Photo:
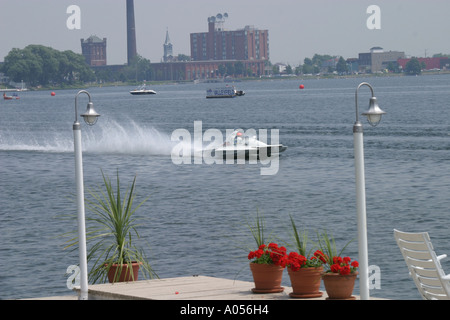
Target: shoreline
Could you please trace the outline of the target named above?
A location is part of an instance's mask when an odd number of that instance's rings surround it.
[[[321,75],[277,75],[258,77],[236,78],[225,79],[219,82],[210,82],[213,83],[231,83],[253,81],[297,80],[314,80],[337,79],[364,78],[383,77],[414,77],[414,75],[407,75],[403,73],[379,73],[375,74],[367,73],[362,74],[336,75],[331,74]],[[83,89],[101,87],[137,86],[141,84],[140,82],[110,82],[106,83],[88,83],[83,85],[79,84],[70,86],[64,86],[34,87],[26,88],[27,91],[66,90],[73,89]],[[193,81],[184,81],[169,80],[165,81],[146,81],[144,82],[149,85],[190,84],[195,82]],[[450,70],[444,71],[425,71],[421,74],[415,76],[447,75],[450,74]],[[0,90],[9,89],[10,86],[0,86]],[[204,84],[208,82],[200,82]]]

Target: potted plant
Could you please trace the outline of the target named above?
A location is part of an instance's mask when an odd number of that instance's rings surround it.
[[[86,199],[87,206],[94,215],[85,217],[88,223],[87,241],[89,245],[87,260],[93,265],[89,273],[90,283],[105,282],[108,277],[110,283],[125,281],[136,281],[138,277],[138,270],[141,270],[145,278],[152,278],[157,277],[146,257],[144,251],[135,244],[135,240],[140,238],[137,228],[138,224],[134,214],[139,207],[148,200],[148,197],[134,207],[136,180],[136,175],[131,185],[123,194],[121,190],[119,176],[117,171],[116,185],[114,189],[110,179],[102,172],[104,187],[99,187],[97,191],[88,190],[93,199]]]
[[[288,295],[295,298],[313,298],[320,297],[324,294],[320,290],[321,277],[323,270],[323,263],[325,263],[324,255],[320,250],[316,250],[312,256],[310,254],[313,249],[307,251],[308,241],[308,237],[306,231],[299,232],[291,215],[290,220],[291,220],[292,234],[296,251],[290,252],[287,257],[287,268],[293,290],[294,291]]]
[[[325,231],[319,237],[319,244],[324,254],[323,258],[325,258],[327,269],[322,275],[323,282],[328,295],[328,299],[343,299],[352,300],[356,298],[352,294],[356,278],[358,274],[358,269],[359,265],[356,260],[352,261],[351,257],[342,257],[342,253],[351,241],[346,244],[342,250],[338,253],[336,249],[336,244],[334,238],[329,236]]]
[[[272,293],[281,292],[285,289],[281,285],[283,272],[286,264],[286,248],[270,241],[269,245],[265,243],[264,234],[264,219],[258,213],[254,225],[250,226],[250,230],[255,241],[258,249],[251,251],[248,255],[248,259],[251,260],[250,265],[250,269],[252,273],[255,285],[251,292],[258,293]]]
[[[285,289],[281,285],[283,271],[286,265],[286,248],[275,243],[270,243],[267,245],[263,244],[258,247],[258,249],[249,253],[248,259],[251,260],[250,265],[255,285],[255,288],[251,289],[253,293],[272,293],[281,292]]]

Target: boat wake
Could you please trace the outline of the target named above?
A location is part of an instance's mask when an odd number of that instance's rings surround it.
[[[105,153],[134,155],[157,155],[170,156],[171,151],[175,143],[171,141],[170,135],[163,132],[153,127],[144,127],[133,122],[122,125],[110,120],[108,123],[100,123],[91,128],[83,126],[82,131],[82,144],[83,152],[100,153]],[[16,132],[0,132],[0,151],[27,151],[64,153],[74,151],[73,138],[72,130],[68,129],[67,133],[61,134],[61,132],[44,132],[40,135],[33,135],[23,134]]]
[[[86,136],[85,148],[87,152],[141,155],[170,155],[174,143],[170,141],[170,135],[160,131],[154,127],[143,127],[133,122],[129,123],[126,127],[115,122],[109,124],[105,124],[101,129],[101,134],[99,135],[92,133]]]

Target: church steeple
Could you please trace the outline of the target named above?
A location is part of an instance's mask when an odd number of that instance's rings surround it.
[[[163,58],[164,62],[167,62],[173,59],[173,48],[172,44],[170,40],[168,29],[166,31],[166,37],[164,45],[163,44],[164,50],[164,56]]]

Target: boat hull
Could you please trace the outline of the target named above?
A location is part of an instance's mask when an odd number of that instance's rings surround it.
[[[143,95],[156,94],[156,92],[154,91],[137,92],[130,91],[130,94],[135,95]]]
[[[212,151],[211,156],[214,157],[220,157],[220,156],[224,159],[243,159],[247,160],[254,159],[262,159],[270,157],[274,154],[278,154],[286,150],[288,147],[281,145],[277,145],[275,146],[271,146],[263,147],[248,149],[216,149]]]

